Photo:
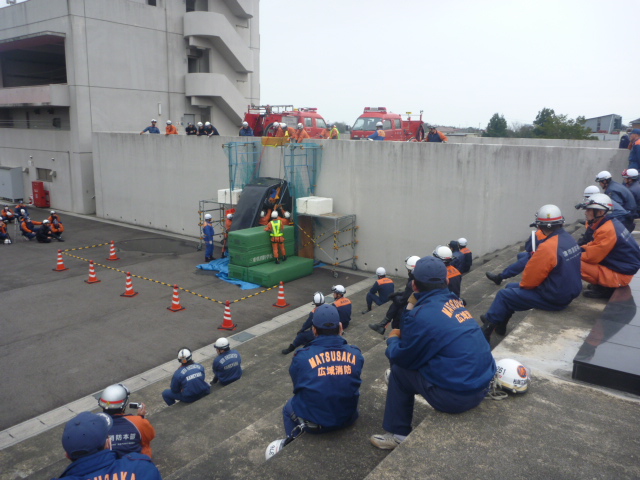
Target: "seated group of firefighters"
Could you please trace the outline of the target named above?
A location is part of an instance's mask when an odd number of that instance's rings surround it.
[[[6,204],[0,212],[0,244],[10,245],[12,241],[7,225],[15,222],[19,227],[22,236],[29,240],[35,239],[40,243],[49,243],[54,239],[63,242],[62,234],[65,230],[59,215],[53,210],[50,211],[49,217],[40,222],[31,219],[26,205],[19,203],[12,209]]]

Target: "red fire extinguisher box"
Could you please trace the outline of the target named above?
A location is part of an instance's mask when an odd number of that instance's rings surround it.
[[[44,187],[44,183],[41,181],[32,181],[33,198],[35,206],[41,208],[50,207],[49,193]]]

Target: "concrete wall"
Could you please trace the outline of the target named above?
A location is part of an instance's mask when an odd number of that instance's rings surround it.
[[[395,142],[319,141],[323,146],[323,159],[315,194],[333,198],[335,213],[356,214],[358,226],[358,268],[370,271],[381,265],[393,272],[404,273],[403,262],[406,256],[431,254],[435,246],[465,236],[473,253],[480,255],[525,239],[538,207],[550,203],[558,205],[569,222],[577,220],[581,214],[573,208],[599,171],[607,168],[617,177],[626,164],[628,152],[613,148],[592,148],[565,146],[528,146],[485,144],[426,144]],[[209,139],[182,136],[174,137],[94,133],[94,151],[97,216],[193,236],[198,236],[198,200],[215,199],[218,188],[228,188],[227,159],[222,148],[223,142],[238,141],[239,137],[213,137]],[[264,148],[261,175],[279,177],[284,173],[282,148]]]

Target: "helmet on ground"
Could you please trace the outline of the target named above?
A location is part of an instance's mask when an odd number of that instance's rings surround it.
[[[100,407],[106,410],[124,410],[128,404],[130,393],[129,389],[124,384],[117,384],[107,387],[100,396],[98,403]]]
[[[317,306],[321,305],[325,303],[325,299],[324,295],[320,292],[315,292],[313,298],[313,304],[315,304]]]
[[[284,447],[287,439],[279,439],[270,443],[267,448],[265,452],[265,459],[268,460],[274,456],[281,451]]]
[[[565,220],[561,213],[560,209],[557,206],[549,204],[541,207],[536,214],[536,219],[534,223],[535,227],[539,227],[543,226],[547,227],[564,224]]]
[[[433,252],[433,256],[445,262],[445,263],[452,260],[453,255],[452,250],[447,246],[443,246],[441,245],[436,247],[436,248]]]
[[[182,348],[178,353],[178,354],[177,358],[179,362],[185,364],[192,360],[192,352],[187,348]]]
[[[204,217],[205,219],[206,220],[210,220],[212,219],[212,215],[207,213],[207,215],[206,213]]]
[[[203,123],[202,122],[198,122],[197,125],[197,126],[202,127],[203,125]]]
[[[383,126],[382,122],[378,121],[376,124],[376,127],[381,127]]]
[[[467,239],[463,237],[462,237],[457,240],[460,247],[466,247],[468,242],[467,243]]]
[[[227,214],[226,218],[230,220],[233,219],[233,214],[229,213],[230,214]]]
[[[224,350],[229,348],[230,346],[228,339],[224,337],[220,337],[222,338],[217,339],[215,343],[214,342],[214,347],[217,349]]]
[[[4,244],[11,244],[11,240],[8,238],[7,237],[4,241]]]
[[[334,285],[336,286],[332,286],[332,292],[344,295],[345,293],[346,295],[346,288],[342,285]]]
[[[302,128],[303,130],[303,125],[302,123],[298,123],[297,125],[297,129],[301,130]]]
[[[517,360],[509,359],[502,359],[496,363],[497,370],[495,377],[496,384],[504,390],[514,393],[524,393],[527,391],[530,381],[530,371]]]
[[[385,276],[386,274],[386,270],[382,267],[378,267],[376,270],[376,275],[381,276]]]
[[[413,271],[416,265],[416,264],[420,258],[419,256],[410,256],[406,258],[405,263],[406,268],[411,272]]]
[[[594,185],[589,185],[591,186],[586,187],[584,191],[584,199],[588,199],[594,194],[600,193],[600,188]]]
[[[242,126],[244,127],[248,127],[248,122],[244,121],[243,123],[242,121]]]
[[[592,194],[586,203],[586,209],[592,209],[609,211],[613,211],[613,204],[611,198],[607,195],[602,193]]]
[[[609,180],[611,180],[612,176],[611,176],[610,172],[606,171],[600,171],[602,172],[598,173],[595,179],[596,182],[601,182]]]
[[[167,125],[171,125],[172,124],[171,120],[167,120],[166,123]]]
[[[280,127],[284,129],[285,128],[287,128],[287,124],[283,122],[281,124],[280,122]]]
[[[633,179],[637,180],[639,175],[638,169],[630,168],[629,169],[625,169],[622,173],[622,177],[628,179]]]
[[[156,119],[152,119],[151,122],[153,123],[157,123],[157,120]]]
[[[278,212],[274,211],[271,214],[271,218],[278,218],[279,214],[278,216]]]
[[[289,213],[288,211],[284,213],[284,217],[287,219],[289,219],[291,215],[290,212]]]

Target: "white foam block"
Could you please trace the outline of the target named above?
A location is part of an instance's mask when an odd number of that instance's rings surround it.
[[[310,196],[312,197],[304,197],[296,199],[297,213],[304,214],[321,215],[331,213],[333,212],[333,199],[324,197]]]
[[[242,189],[235,189],[232,191],[229,189],[222,189],[218,191],[218,203],[237,205]]]

